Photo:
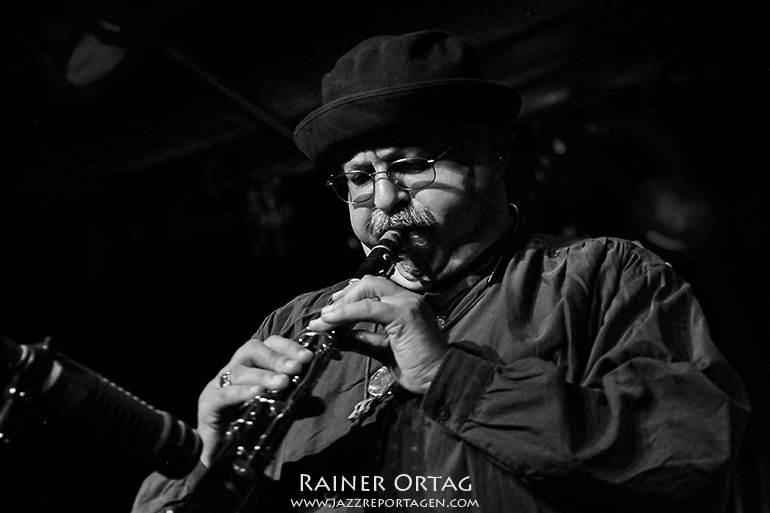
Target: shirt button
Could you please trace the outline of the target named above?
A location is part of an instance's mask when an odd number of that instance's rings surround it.
[[[451,415],[448,409],[442,409],[439,413],[438,417],[440,421],[447,421],[450,417]]]

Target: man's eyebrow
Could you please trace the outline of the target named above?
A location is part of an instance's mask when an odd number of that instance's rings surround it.
[[[348,162],[344,163],[342,167],[343,172],[354,171],[362,171],[371,172],[375,169],[371,162],[367,160],[368,161],[362,162],[352,163]]]
[[[399,160],[414,158],[429,158],[426,154],[430,153],[418,147],[411,146],[404,148],[395,148],[385,156],[378,158],[387,163]],[[374,166],[368,159],[358,162],[353,162],[352,159],[343,163],[341,167],[343,172],[354,171],[365,171],[371,173],[374,171]]]

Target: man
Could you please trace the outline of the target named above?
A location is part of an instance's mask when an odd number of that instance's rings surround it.
[[[135,511],[160,511],[184,501],[209,466],[237,406],[267,389],[282,389],[312,358],[296,341],[305,328],[324,330],[355,325],[341,360],[332,362],[314,390],[325,406],[294,422],[266,473],[277,485],[261,486],[253,508],[358,511],[365,509],[432,511],[463,509],[486,511],[719,511],[724,506],[728,479],[748,410],[740,382],[715,348],[701,311],[690,290],[661,259],[629,242],[609,238],[569,241],[527,235],[516,208],[508,204],[504,187],[506,130],[521,104],[514,90],[482,79],[475,52],[466,42],[440,31],[368,39],[343,56],[323,81],[323,105],[302,121],[294,133],[299,148],[320,166],[331,166],[334,174],[329,184],[348,206],[353,230],[368,252],[387,229],[397,228],[405,240],[393,278],[369,277],[300,296],[272,314],[204,389],[199,400],[198,430],[204,442],[202,466],[185,480],[173,481],[154,475],[147,479],[137,499]],[[291,503],[298,497],[326,502]]]

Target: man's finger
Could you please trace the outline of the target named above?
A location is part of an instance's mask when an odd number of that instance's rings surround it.
[[[288,385],[290,378],[285,374],[263,369],[241,366],[237,366],[230,371],[229,378],[231,385],[250,386],[258,385],[268,389],[281,389]],[[217,387],[221,389],[227,387]]]
[[[373,299],[396,294],[404,290],[392,281],[383,277],[365,276],[359,280],[353,282],[343,289],[332,295],[333,304],[345,304],[354,303],[366,299]]]
[[[363,330],[352,330],[349,334],[344,343],[344,349],[374,358],[379,361],[388,364],[392,363],[393,357],[387,338],[385,335]]]
[[[290,357],[270,347],[260,340],[253,339],[237,350],[227,368],[233,368],[238,365],[267,369],[277,372],[291,374],[296,374],[301,370],[302,366],[300,359]]]
[[[313,352],[303,347],[298,342],[283,337],[271,336],[264,341],[264,344],[268,347],[279,353],[283,354],[292,359],[305,363],[309,362],[312,358]]]
[[[265,388],[259,385],[252,385],[248,386],[242,385],[232,385],[227,387],[222,388],[217,391],[218,401],[224,406],[240,405],[258,395],[264,392]]]

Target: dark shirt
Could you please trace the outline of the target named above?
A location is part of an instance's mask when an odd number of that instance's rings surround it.
[[[347,352],[341,361],[332,362],[315,391],[327,403],[323,414],[295,421],[266,475],[280,481],[265,492],[289,510],[290,499],[338,497],[334,511],[362,511],[365,505],[384,511],[590,512],[607,511],[723,511],[729,476],[749,410],[741,382],[714,345],[702,312],[688,285],[654,254],[627,241],[607,238],[564,242],[538,235],[522,243],[504,245],[474,264],[467,274],[444,290],[425,296],[441,320],[450,348],[428,392],[422,398],[400,390],[357,427],[346,418],[363,395],[367,358]],[[263,340],[273,333],[295,339],[307,324],[307,314],[328,303],[333,287],[300,296],[265,319],[255,337]],[[201,468],[183,480],[169,480],[155,473],[146,480],[136,500],[135,512],[165,511],[164,506],[183,499],[203,472]],[[326,493],[336,476],[338,488],[342,477],[359,479],[342,492]],[[306,503],[304,510],[323,511],[323,507]],[[372,476],[365,487],[360,476]],[[372,490],[375,476],[382,486]]]

